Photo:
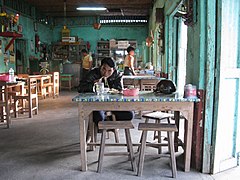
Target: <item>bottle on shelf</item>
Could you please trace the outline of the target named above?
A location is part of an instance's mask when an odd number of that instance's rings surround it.
[[[9,70],[9,80],[10,82],[14,82],[15,80],[14,75],[14,71],[11,67]]]

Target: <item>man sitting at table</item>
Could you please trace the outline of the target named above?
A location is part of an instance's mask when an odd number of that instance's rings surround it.
[[[78,92],[81,93],[89,92],[93,92],[94,83],[99,82],[99,81],[103,82],[105,87],[112,89],[115,89],[119,91],[122,91],[123,87],[122,74],[116,69],[114,60],[110,57],[106,57],[101,61],[101,65],[99,68],[95,68],[90,71],[89,72],[84,79],[81,80],[78,88]],[[134,117],[134,112],[132,111],[112,111],[112,113],[116,116],[116,120],[132,120]],[[93,120],[96,124],[100,121],[102,121],[106,119],[105,111],[94,111],[93,114]]]

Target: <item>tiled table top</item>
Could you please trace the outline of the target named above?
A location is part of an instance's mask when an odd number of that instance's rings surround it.
[[[187,98],[179,97],[178,93],[176,93],[168,95],[162,94],[156,95],[152,92],[142,91],[140,91],[138,96],[124,96],[121,94],[109,94],[97,95],[93,93],[81,93],[72,99],[72,101],[81,102],[114,102],[118,101],[119,102],[136,102],[134,101],[141,102],[156,102],[154,101],[161,102],[198,102],[201,100],[197,98]]]

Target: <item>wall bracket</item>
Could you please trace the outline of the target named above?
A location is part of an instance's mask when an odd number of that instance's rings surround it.
[[[13,43],[16,38],[19,38],[23,36],[24,35],[14,32],[2,32],[1,31],[0,36],[5,37],[9,37],[7,38],[11,37],[12,38],[5,48],[5,53]]]

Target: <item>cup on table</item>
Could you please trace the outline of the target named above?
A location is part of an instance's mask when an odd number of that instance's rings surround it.
[[[93,87],[93,92],[94,92],[98,95],[103,94],[104,90],[104,83],[100,82],[96,82]]]

